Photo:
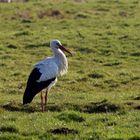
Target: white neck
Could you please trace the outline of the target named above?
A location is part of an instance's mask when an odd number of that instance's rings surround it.
[[[68,67],[68,62],[66,57],[64,53],[59,49],[55,50],[53,50],[54,54],[54,58],[56,62],[57,66],[58,64],[59,71],[59,75],[62,75],[67,73]]]

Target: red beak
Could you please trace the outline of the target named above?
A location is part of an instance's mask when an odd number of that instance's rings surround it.
[[[59,44],[60,45],[58,45],[61,50],[66,52],[69,53],[72,57],[72,53],[67,49],[63,46]]]

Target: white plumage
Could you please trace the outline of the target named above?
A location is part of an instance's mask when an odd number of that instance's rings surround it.
[[[45,60],[40,62],[34,66],[34,68],[38,68],[40,73],[42,74],[41,77],[36,81],[38,82],[45,81],[49,79],[51,79],[58,76],[59,71],[57,63],[54,62],[53,59],[50,58]]]
[[[60,41],[56,40],[52,40],[54,41],[51,41],[50,46],[54,54],[54,56],[53,57],[49,57],[42,61],[41,61],[34,65],[33,70],[30,75],[28,80],[26,89],[24,95],[23,100],[23,104],[30,103],[35,95],[39,92],[45,88],[46,88],[45,103],[46,105],[47,100],[47,96],[48,92],[51,88],[57,81],[57,77],[66,74],[68,69],[68,62],[66,57],[63,51],[65,51],[71,54],[70,51],[63,47]],[[42,111],[44,110],[43,103],[43,96],[41,93],[41,97]]]

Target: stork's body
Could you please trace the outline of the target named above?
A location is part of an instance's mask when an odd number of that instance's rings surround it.
[[[51,88],[57,81],[57,77],[63,75],[67,73],[68,68],[68,64],[67,59],[63,51],[65,51],[71,54],[70,52],[61,45],[60,41],[56,40],[54,40],[50,43],[50,47],[51,47],[54,54],[54,56],[52,57],[50,57],[42,61],[41,61],[34,65],[34,67],[29,77],[27,82],[27,86],[23,97],[23,104],[25,104],[30,103],[33,99],[35,95],[41,91],[41,103],[42,111],[44,111],[47,103],[47,97],[48,93]],[[46,87],[46,92],[45,97],[43,97],[42,90],[45,89]]]

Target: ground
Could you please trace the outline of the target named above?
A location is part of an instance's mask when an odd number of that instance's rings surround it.
[[[30,0],[25,3],[0,3],[0,140],[46,140],[59,139],[94,140],[140,140],[140,62],[140,0],[81,0]],[[22,104],[22,98],[26,86],[26,82],[32,68],[33,64],[47,57],[53,55],[49,46],[50,39],[59,39],[66,48],[70,49],[73,53],[72,57],[67,55],[69,63],[69,70],[67,75],[58,78],[56,86],[51,89],[48,98],[48,107],[49,111],[42,113],[40,106],[40,95],[36,96],[31,104],[24,106]]]

